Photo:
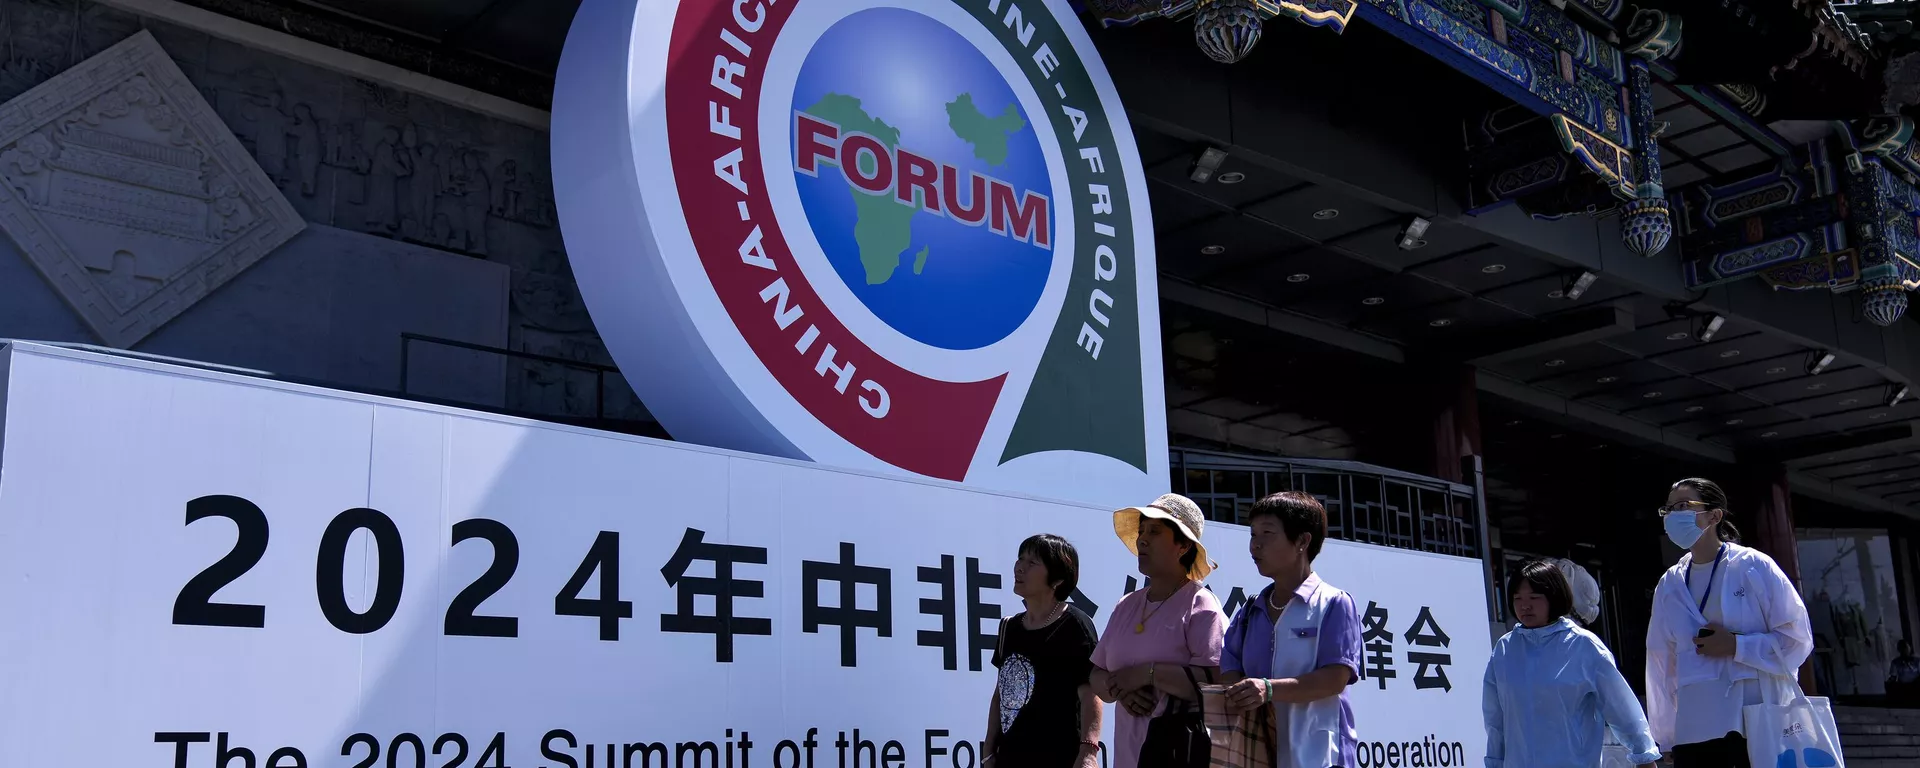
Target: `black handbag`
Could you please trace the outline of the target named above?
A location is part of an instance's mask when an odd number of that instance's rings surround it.
[[[1139,768],[1209,768],[1211,761],[1211,736],[1204,719],[1204,706],[1198,698],[1191,702],[1175,697],[1168,697],[1168,711],[1150,720],[1139,758]],[[1190,668],[1182,667],[1197,694],[1199,686]]]

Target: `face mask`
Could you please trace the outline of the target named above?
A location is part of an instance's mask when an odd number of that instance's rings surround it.
[[[1665,516],[1664,526],[1669,539],[1676,545],[1682,549],[1689,549],[1706,532],[1697,524],[1697,514],[1676,513]]]

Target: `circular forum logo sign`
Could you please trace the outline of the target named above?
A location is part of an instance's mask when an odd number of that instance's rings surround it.
[[[1083,27],[1064,3],[1007,0],[586,0],[575,18],[558,75],[553,130],[555,186],[570,259],[598,329],[647,407],[677,439],[846,466],[880,468],[998,488],[1108,503],[1164,487],[1166,458],[1154,261],[1143,172],[1120,103]]]

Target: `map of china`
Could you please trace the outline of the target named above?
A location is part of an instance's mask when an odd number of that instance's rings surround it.
[[[922,208],[919,204],[909,207],[895,202],[892,197],[862,194],[849,185],[856,207],[854,236],[869,286],[886,283],[900,266],[902,253],[911,245],[912,221]],[[1004,165],[1008,156],[1008,138],[1027,126],[1015,104],[1009,104],[998,116],[988,117],[976,107],[971,94],[964,93],[945,105],[950,130],[973,147],[976,158],[993,165]],[[872,136],[892,150],[898,148],[901,131],[865,111],[859,98],[830,92],[805,112],[837,124],[844,130],[861,132]],[[913,272],[918,275],[924,270],[929,250],[923,246],[914,256]],[[862,158],[862,172],[872,172],[872,158]]]

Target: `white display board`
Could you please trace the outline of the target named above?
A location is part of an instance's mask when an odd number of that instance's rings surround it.
[[[1008,587],[1017,543],[1033,532],[1061,533],[1077,545],[1086,564],[1081,588],[1101,627],[1134,570],[1107,510],[288,385],[49,348],[15,345],[0,353],[0,689],[0,766],[491,768],[646,766],[750,768],[953,767],[975,766],[990,693],[993,619],[1018,609]],[[1363,745],[1359,766],[1478,765],[1484,751],[1479,682],[1489,653],[1478,561],[1331,542],[1317,569],[1370,613],[1369,666],[1389,668],[1351,689]],[[1205,537],[1221,567],[1210,586],[1236,606],[1263,584],[1247,559],[1245,528],[1211,524]]]

